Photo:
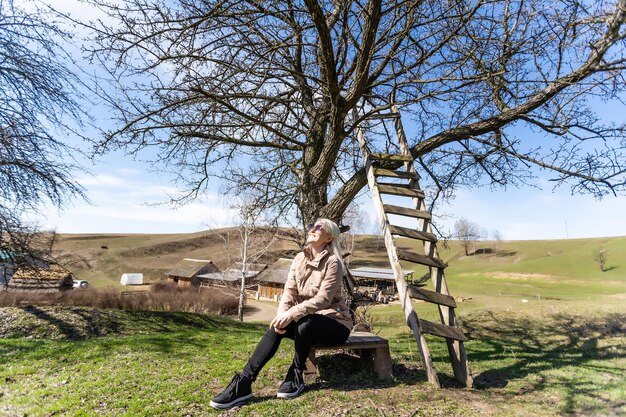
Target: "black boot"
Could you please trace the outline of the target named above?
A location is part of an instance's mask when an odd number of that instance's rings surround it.
[[[277,393],[277,398],[289,399],[297,397],[305,389],[303,378],[302,371],[297,370],[292,364],[288,371],[284,381],[280,386]]]
[[[248,400],[252,397],[252,393],[251,388],[252,380],[242,374],[235,374],[231,381],[224,391],[218,395],[214,397],[210,403],[210,406],[217,409],[228,409],[233,407]]]

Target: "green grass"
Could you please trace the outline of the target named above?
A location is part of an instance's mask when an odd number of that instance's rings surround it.
[[[273,397],[293,354],[291,344],[285,343],[254,385],[255,401],[222,414],[209,408],[208,403],[245,364],[267,324],[248,324],[212,316],[164,312],[135,312],[52,307],[0,309],[0,416],[82,415],[87,416],[367,416],[626,416],[626,238],[556,241],[504,242],[496,253],[465,256],[456,241],[439,254],[450,265],[445,274],[452,294],[466,298],[455,311],[468,340],[465,345],[476,385],[471,389],[458,388],[452,377],[446,345],[440,338],[428,337],[429,346],[443,389],[436,389],[426,381],[415,341],[405,324],[403,311],[395,304],[369,309],[374,331],[390,340],[394,377],[392,382],[377,381],[371,368],[347,352],[330,353],[319,358],[321,377],[308,380],[306,393],[294,401],[279,401]],[[103,237],[65,241],[64,245],[81,245],[82,255],[93,267],[89,271],[105,285],[119,268],[147,264],[165,267],[166,259],[183,258],[183,252],[176,252],[177,245],[185,246],[188,238],[181,235],[168,247],[168,237]],[[354,265],[385,265],[386,255],[370,237],[357,242]],[[426,303],[414,303],[419,318],[438,320],[437,307]],[[609,270],[602,273],[592,257],[601,248],[607,249]],[[145,256],[119,263],[114,254],[126,253],[134,244]],[[167,254],[155,255],[155,248],[167,249]],[[489,242],[478,247],[489,250]],[[94,241],[95,249],[86,246]]]
[[[565,306],[554,300],[544,302],[540,309],[512,313],[502,309],[467,309],[461,320],[469,339],[465,344],[474,376],[475,389],[458,389],[452,377],[444,342],[429,338],[429,346],[444,389],[438,390],[428,384],[419,362],[416,343],[403,323],[403,314],[398,306],[386,306],[369,309],[376,331],[390,340],[395,380],[390,382],[377,381],[370,366],[364,366],[357,357],[339,352],[319,358],[321,378],[308,380],[308,389],[302,397],[292,401],[279,401],[273,397],[292,356],[292,345],[285,343],[254,385],[255,399],[251,404],[230,411],[228,415],[359,416],[419,416],[618,415],[626,411],[625,376],[626,367],[625,310],[618,304],[609,305],[605,311],[595,313],[574,302]],[[178,313],[99,311],[99,320],[91,324],[101,330],[115,327],[120,335],[66,339],[61,332],[50,330],[64,321],[67,326],[81,327],[81,320],[89,321],[89,309],[47,308],[35,310],[3,309],[3,317],[20,315],[20,328],[35,326],[35,320],[29,324],[28,316],[49,317],[49,334],[57,338],[30,339],[16,336],[0,339],[0,415],[206,416],[220,414],[207,406],[210,400],[246,362],[266,325],[243,323],[217,317]],[[425,304],[418,304],[415,308],[422,317],[428,316]]]

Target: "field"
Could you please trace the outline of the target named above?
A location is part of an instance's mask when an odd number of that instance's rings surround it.
[[[228,416],[616,416],[626,415],[626,238],[551,241],[502,242],[497,249],[493,243],[483,242],[475,256],[465,256],[456,241],[440,254],[448,262],[447,277],[452,294],[465,299],[456,311],[468,339],[466,346],[475,384],[473,389],[458,388],[452,379],[444,342],[432,337],[428,343],[444,389],[435,389],[426,381],[415,343],[404,323],[403,313],[396,304],[367,309],[375,331],[390,340],[395,380],[386,382],[375,379],[370,368],[345,351],[320,357],[321,378],[309,378],[306,392],[297,400],[281,401],[273,397],[290,360],[291,347],[285,343],[254,385],[254,402],[220,414]],[[75,307],[29,307],[0,309],[0,416],[84,415],[131,416],[200,416],[221,415],[208,407],[209,401],[244,364],[267,324],[261,323],[240,323],[227,318],[187,313],[97,310]],[[117,285],[121,272],[144,272],[143,265],[149,265],[155,281],[170,262],[186,257],[213,259],[220,267],[227,259],[220,241],[205,235],[60,236],[57,249],[63,258],[85,267],[76,273],[96,286]],[[358,237],[352,265],[384,265],[386,253],[376,238]],[[592,257],[601,247],[608,251],[608,270],[602,273]],[[419,317],[435,319],[437,314],[432,304],[415,303]],[[295,243],[281,243],[283,250],[295,250]],[[207,242],[207,246],[192,246],[196,241]]]

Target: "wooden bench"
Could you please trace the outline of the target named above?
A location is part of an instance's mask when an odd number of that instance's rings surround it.
[[[316,352],[322,350],[337,350],[341,349],[357,351],[362,360],[373,361],[373,367],[374,371],[379,378],[387,380],[392,378],[392,372],[391,359],[388,341],[381,337],[368,332],[363,332],[353,331],[346,342],[342,345],[333,347],[314,347],[311,349],[307,363],[306,373],[318,373],[316,358]]]

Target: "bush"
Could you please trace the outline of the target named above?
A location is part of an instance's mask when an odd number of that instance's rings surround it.
[[[151,285],[150,291],[120,291],[112,288],[96,289],[81,289],[52,293],[16,292],[0,292],[0,307],[21,307],[29,305],[41,305],[48,306],[53,305],[76,306],[144,311],[175,311],[222,315],[229,315],[236,314],[238,305],[237,291],[225,290],[203,291],[196,287],[179,287],[174,284],[164,284],[160,283]]]

